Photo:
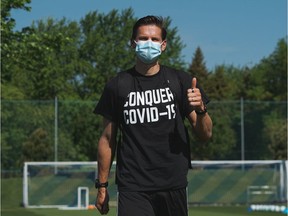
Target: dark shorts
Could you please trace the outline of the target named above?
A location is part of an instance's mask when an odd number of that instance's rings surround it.
[[[169,191],[145,192],[119,192],[118,197],[118,216],[188,216],[186,187],[182,189]]]

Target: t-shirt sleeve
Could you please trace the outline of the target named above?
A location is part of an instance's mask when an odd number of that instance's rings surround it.
[[[93,112],[100,115],[113,122],[117,122],[117,100],[116,85],[115,80],[117,79],[112,79],[112,80],[108,82],[105,86],[104,90]]]

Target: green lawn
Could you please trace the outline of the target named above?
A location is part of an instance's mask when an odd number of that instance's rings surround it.
[[[22,197],[22,178],[13,178],[9,179],[1,179],[1,216],[57,216],[95,216],[100,215],[97,210],[69,210],[47,209],[26,209],[21,207]],[[278,216],[285,215],[281,213],[263,212],[247,212],[247,206],[231,207],[191,207],[189,210],[189,216],[252,216]],[[109,216],[116,216],[116,209],[112,207],[108,215]]]
[[[30,210],[18,207],[8,209],[5,208],[1,210],[1,215],[4,216],[52,216],[50,215],[57,216],[97,216],[101,214],[96,210],[69,210],[47,209],[28,209]],[[245,207],[193,207],[195,208],[190,208],[189,212],[189,216],[246,216],[278,216],[285,215],[281,213],[263,212],[251,212],[249,213]],[[116,216],[116,209],[112,208],[107,216]]]

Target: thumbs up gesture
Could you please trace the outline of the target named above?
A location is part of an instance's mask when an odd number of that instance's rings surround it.
[[[196,87],[197,85],[197,79],[194,77],[192,80],[192,84],[190,89],[187,90],[187,98],[190,105],[191,106],[193,107],[196,112],[201,112],[205,110],[205,108],[204,103],[203,103],[201,94],[200,90]]]

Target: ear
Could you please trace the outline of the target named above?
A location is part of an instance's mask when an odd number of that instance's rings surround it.
[[[165,40],[162,42],[161,49],[162,52],[165,51],[167,43],[167,40]]]

